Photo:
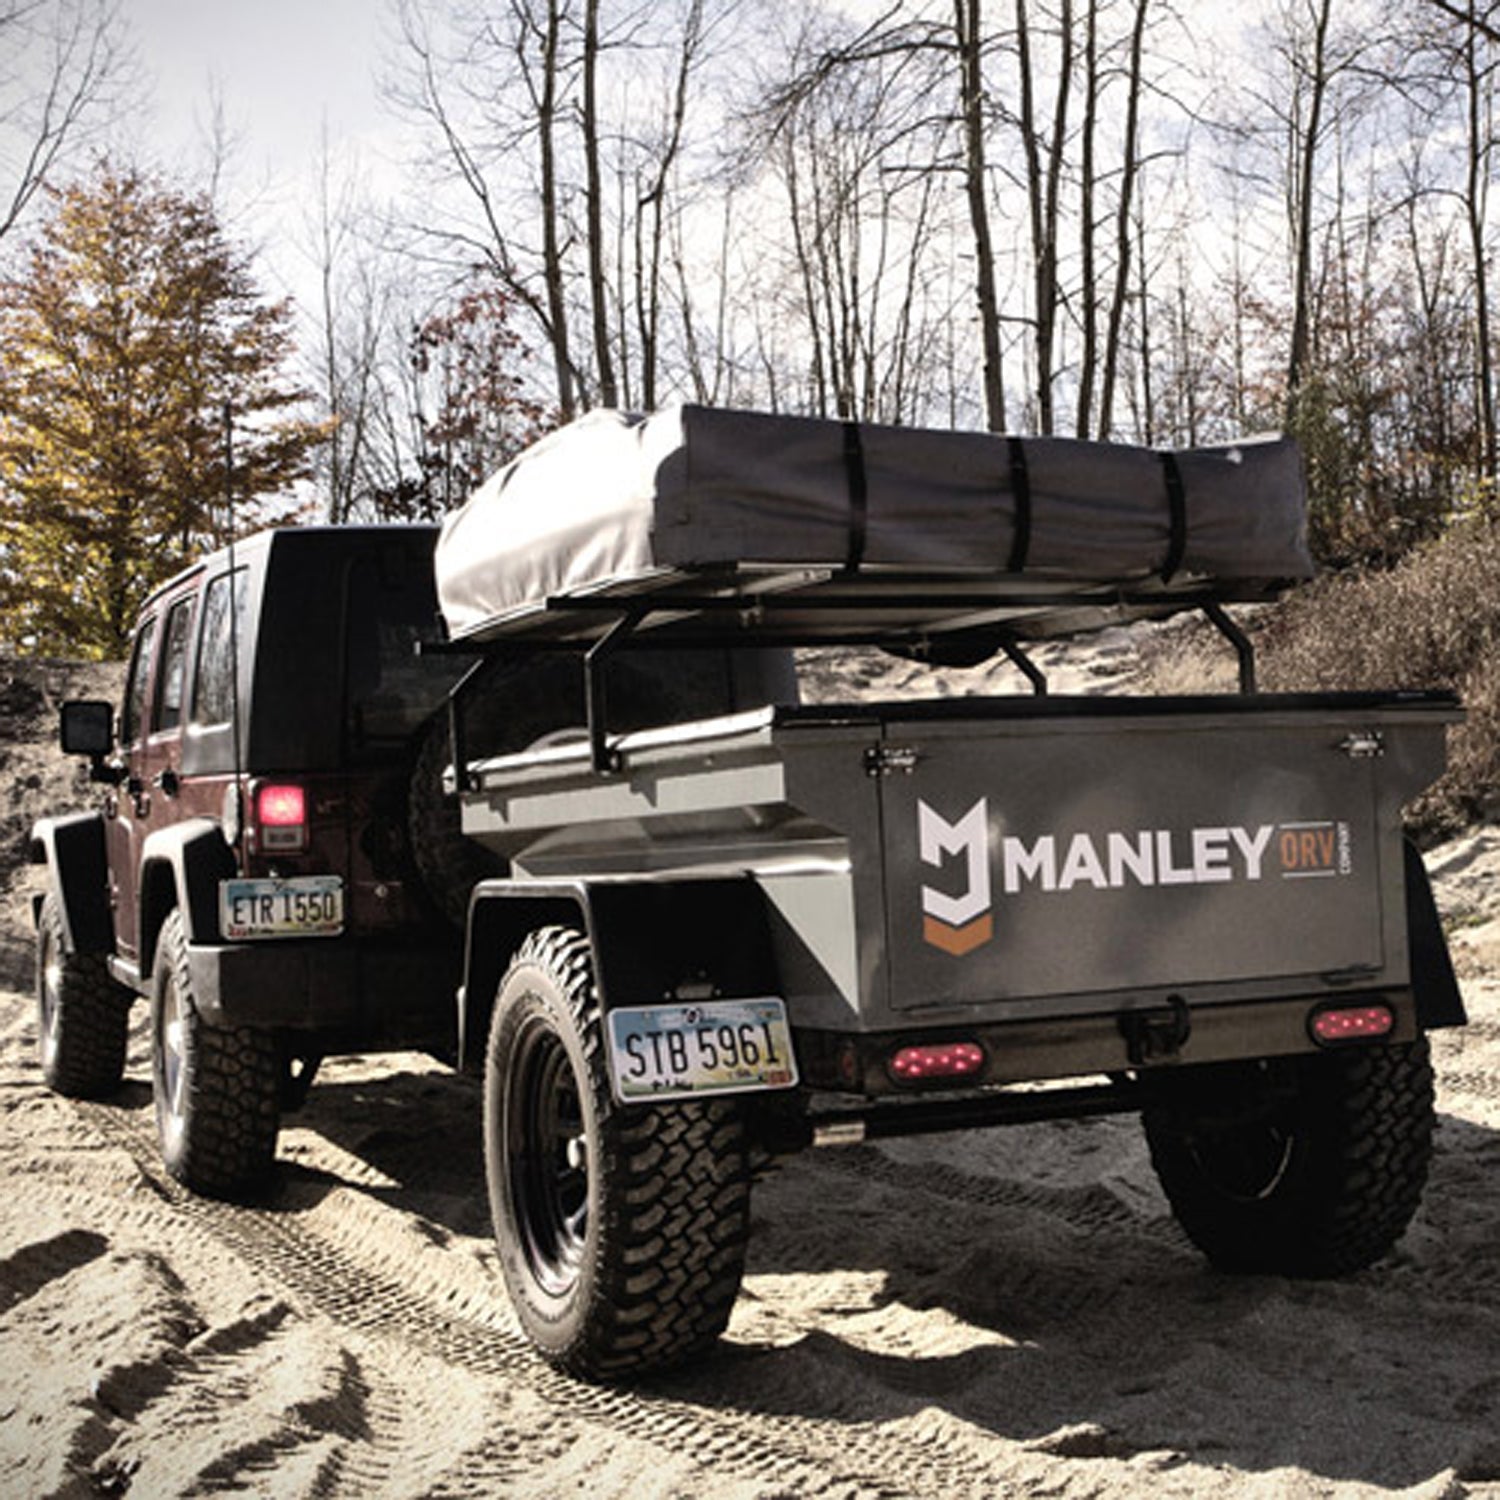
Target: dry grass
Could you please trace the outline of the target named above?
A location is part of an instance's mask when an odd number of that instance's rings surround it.
[[[1424,840],[1442,838],[1500,810],[1500,525],[1459,527],[1385,571],[1330,575],[1299,591],[1278,608],[1248,622],[1256,640],[1261,686],[1273,691],[1451,688],[1461,694],[1469,721],[1450,736],[1448,773],[1408,809],[1409,826]],[[1196,627],[1150,663],[1157,691],[1224,690],[1224,647],[1203,627]]]

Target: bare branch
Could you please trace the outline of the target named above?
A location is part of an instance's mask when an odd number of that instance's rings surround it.
[[[41,189],[86,136],[90,126],[105,122],[117,108],[116,84],[128,70],[129,56],[121,43],[118,0],[68,0],[53,6],[38,0],[13,0],[0,14],[0,51],[9,57],[19,85],[18,102],[0,117],[0,239],[12,231]]]

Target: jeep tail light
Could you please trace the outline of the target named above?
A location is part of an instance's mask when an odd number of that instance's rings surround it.
[[[268,783],[257,787],[254,798],[254,808],[259,848],[266,853],[302,851],[307,845],[306,795],[303,787],[295,784]]]
[[[1389,1035],[1395,1029],[1396,1019],[1394,1012],[1383,1003],[1359,1006],[1328,1008],[1314,1012],[1310,1020],[1310,1029],[1315,1040],[1326,1045],[1350,1041],[1378,1039]]]
[[[984,1066],[985,1054],[978,1044],[969,1041],[902,1046],[890,1056],[888,1065],[891,1076],[899,1083],[917,1083],[975,1075]]]

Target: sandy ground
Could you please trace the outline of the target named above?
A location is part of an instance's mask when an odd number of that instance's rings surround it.
[[[632,1392],[595,1389],[556,1375],[527,1352],[510,1314],[487,1235],[475,1085],[416,1055],[329,1063],[306,1108],[282,1133],[278,1186],[262,1205],[242,1209],[191,1198],[165,1176],[156,1159],[142,1037],[137,1036],[124,1090],[111,1104],[72,1104],[44,1090],[36,1062],[24,871],[9,880],[0,944],[0,1366],[0,1495],[531,1496],[663,1497],[1164,1496],[1500,1496],[1500,981],[1500,830],[1482,828],[1431,859],[1463,972],[1472,1025],[1435,1037],[1440,1079],[1438,1148],[1424,1207],[1394,1254],[1369,1272],[1331,1284],[1210,1273],[1170,1220],[1134,1119],[1055,1124],[805,1153],[758,1183],[748,1275],[726,1340],[705,1362]],[[87,794],[49,749],[51,698],[91,685],[55,672],[35,687],[12,676],[0,694],[7,793],[0,828],[9,869],[33,811]],[[1136,664],[1130,638],[1108,635],[1071,666],[1043,651],[1056,688],[1117,688]],[[817,667],[813,682],[901,690],[914,667]],[[993,672],[968,674],[952,690],[984,685]]]

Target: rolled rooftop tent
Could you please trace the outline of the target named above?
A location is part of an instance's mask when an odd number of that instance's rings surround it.
[[[913,632],[1082,621],[1079,610],[1159,613],[1204,602],[1263,599],[1313,572],[1306,542],[1304,474],[1296,443],[1276,437],[1174,452],[1121,444],[897,427],[683,405],[648,416],[596,410],[540,441],[484,483],[444,525],[436,556],[438,594],[453,640],[532,635],[595,638],[625,611],[668,632],[719,607],[721,622],[753,629],[770,616],[797,638],[835,638],[842,623],[874,608]]]

